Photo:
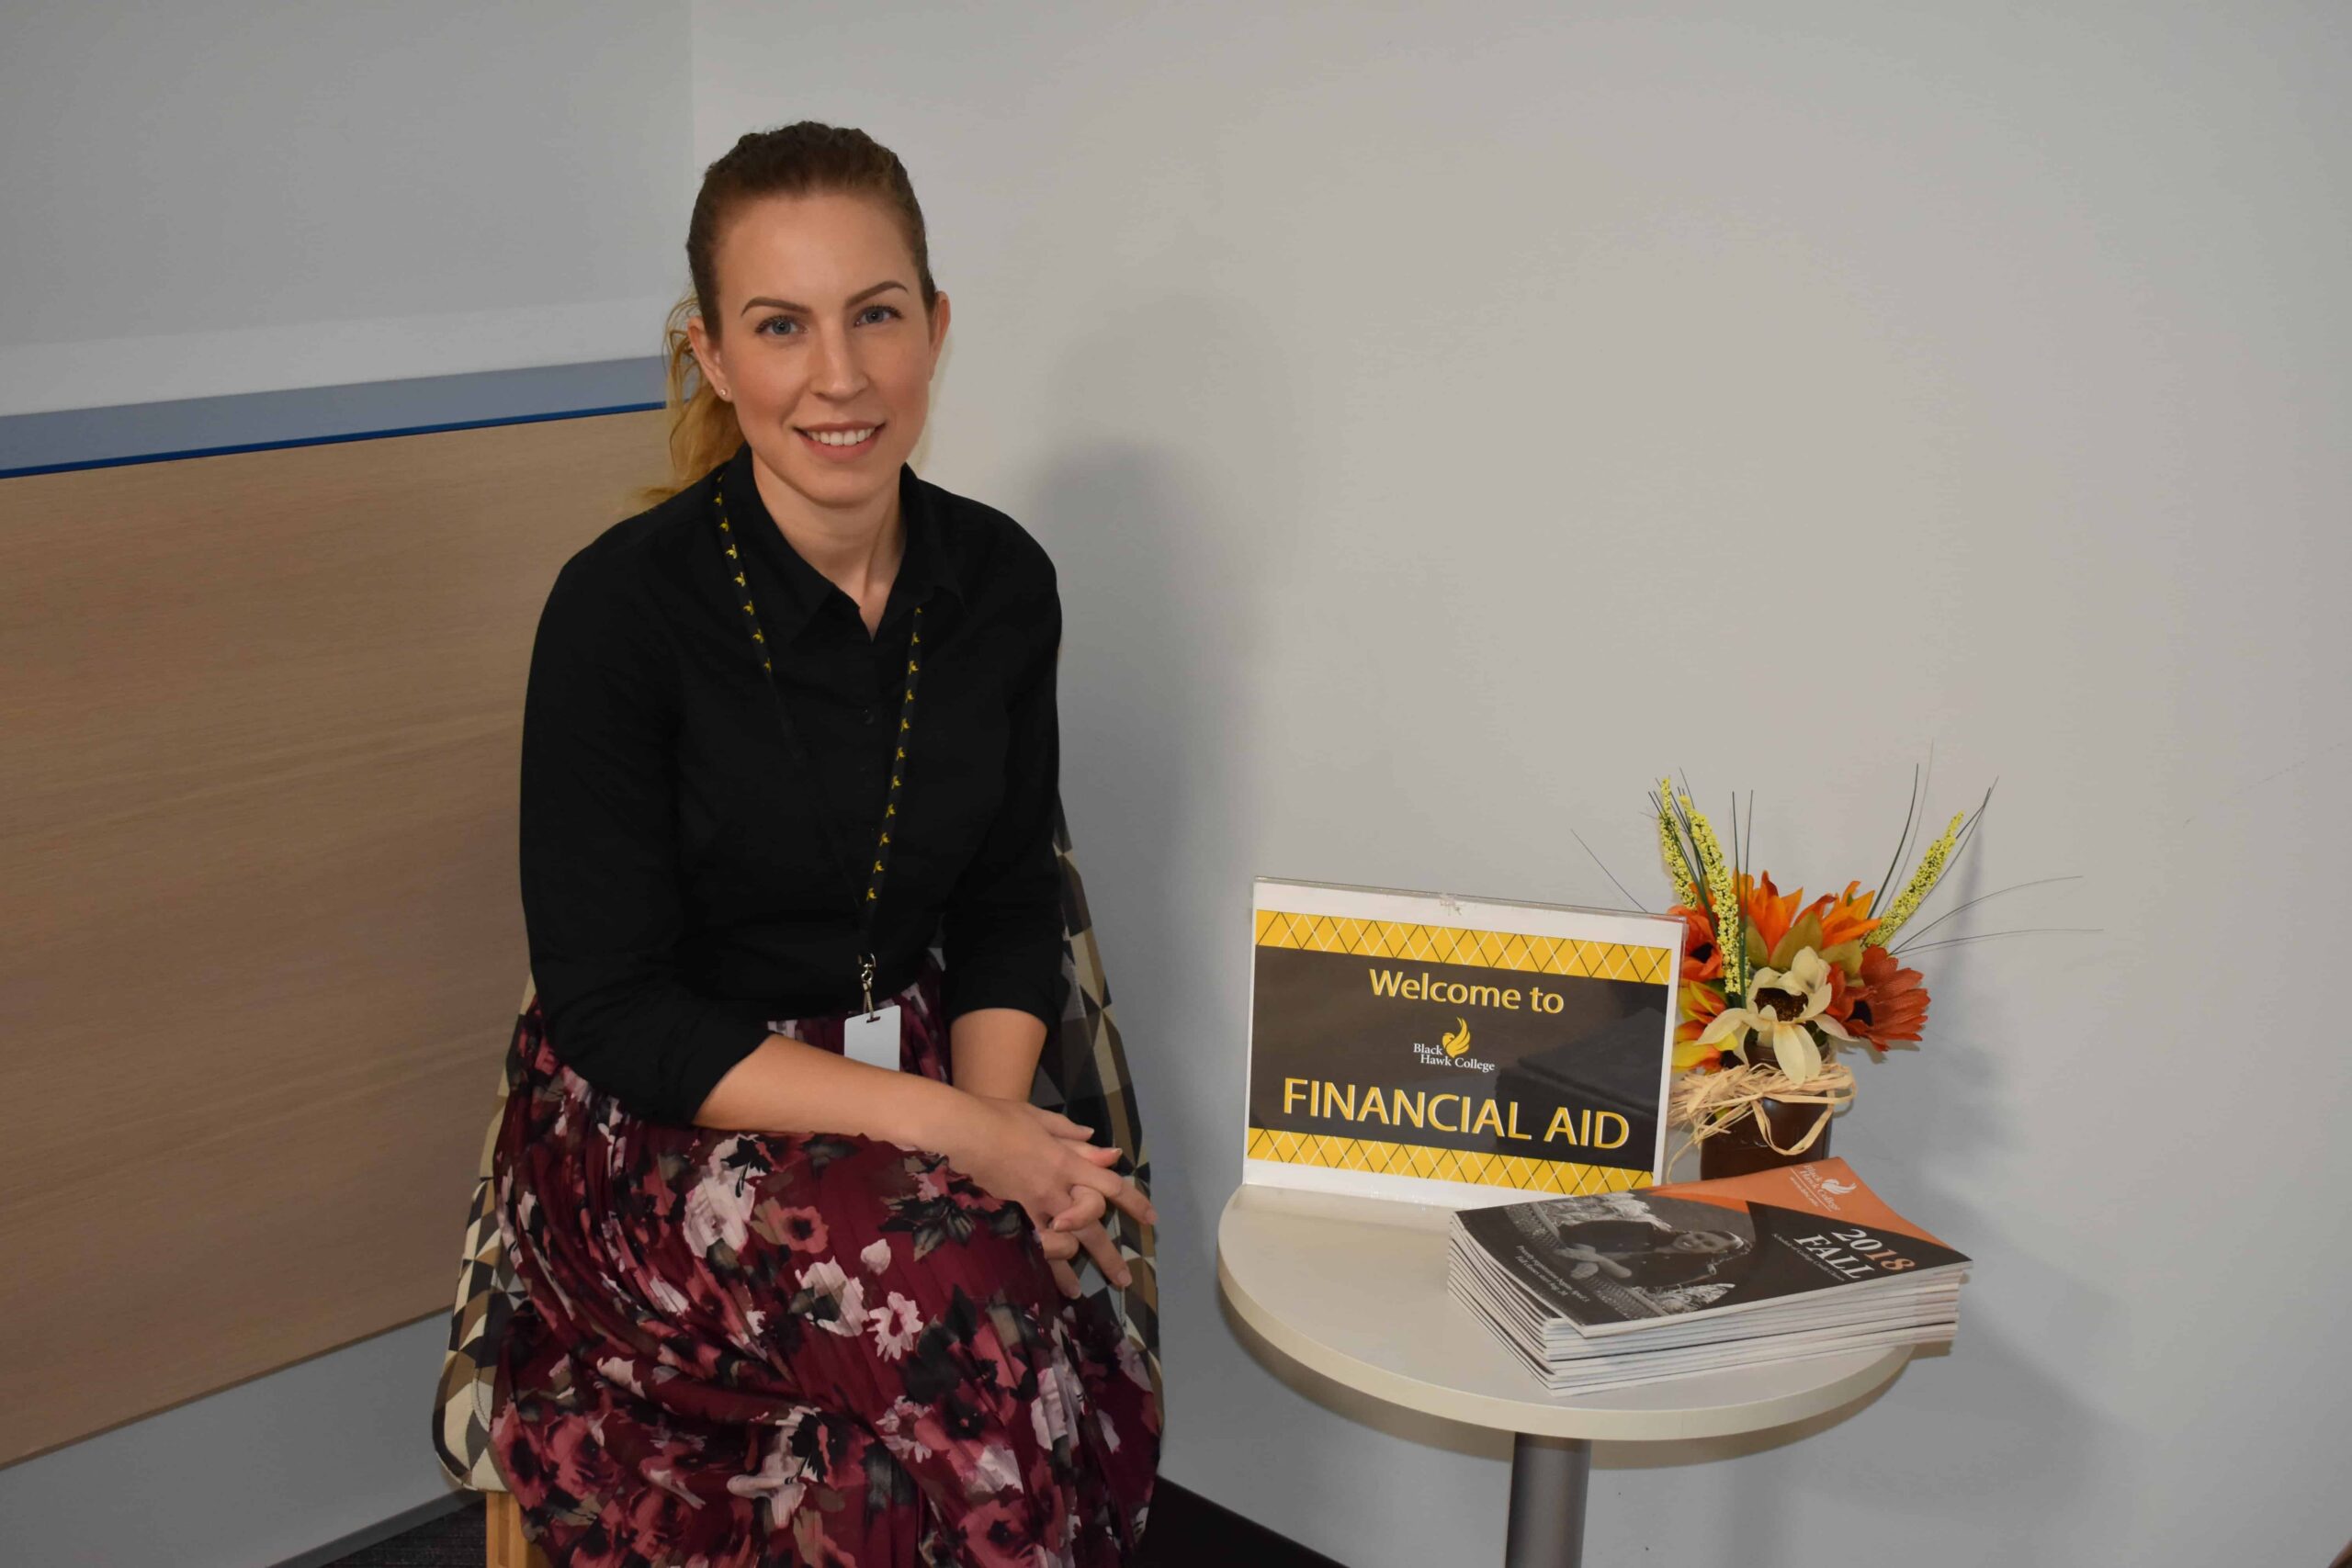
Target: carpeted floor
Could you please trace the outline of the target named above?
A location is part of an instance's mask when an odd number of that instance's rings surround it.
[[[480,1494],[469,1494],[457,1511],[336,1561],[330,1568],[482,1568],[487,1555],[483,1504]]]
[[[1152,1515],[1138,1568],[1173,1568],[1205,1563],[1248,1563],[1253,1568],[1341,1568],[1332,1560],[1309,1551],[1162,1478],[1155,1486]],[[485,1560],[484,1511],[480,1495],[469,1495],[461,1508],[335,1562],[328,1568],[481,1568]]]

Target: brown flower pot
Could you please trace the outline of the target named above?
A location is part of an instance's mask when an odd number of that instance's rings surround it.
[[[1737,1176],[1828,1157],[1832,1127],[1825,1124],[1819,1137],[1799,1155],[1783,1155],[1767,1145],[1754,1114],[1729,1129],[1708,1137],[1700,1145],[1700,1179],[1711,1179]],[[1785,1147],[1792,1145],[1813,1127],[1815,1117],[1827,1119],[1832,1108],[1825,1105],[1791,1104],[1767,1098],[1758,1102],[1757,1115],[1769,1116],[1772,1139]]]

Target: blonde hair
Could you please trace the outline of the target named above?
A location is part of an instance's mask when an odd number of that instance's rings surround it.
[[[698,315],[713,341],[721,333],[715,259],[719,238],[743,208],[761,197],[823,193],[862,194],[880,200],[899,223],[913,258],[926,317],[934,306],[937,290],[930,270],[923,218],[904,166],[895,154],[859,130],[809,120],[747,134],[707,169],[691,214],[686,243],[691,288],[671,310],[664,332],[671,474],[667,484],[647,487],[637,495],[641,504],[653,505],[683,491],[733,456],[744,438],[733,407],[702,378],[686,325]]]

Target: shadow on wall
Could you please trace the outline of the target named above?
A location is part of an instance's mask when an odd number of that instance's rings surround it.
[[[1200,1386],[1182,1373],[1185,1329],[1214,1324],[1213,1293],[1213,1269],[1186,1266],[1212,1256],[1215,1219],[1240,1168],[1239,1083],[1246,1036],[1248,870],[1260,840],[1256,804],[1266,797],[1256,686],[1277,588],[1262,545],[1291,515],[1297,487],[1286,374],[1268,355],[1269,333],[1238,307],[1216,299],[1165,295],[1103,320],[1058,364],[1043,423],[1064,434],[1022,489],[1023,513],[1052,543],[1066,615],[1060,691],[1064,795],[1145,1117],[1162,1226],[1162,1314],[1172,1390]]]
[[[1958,1339],[1950,1352],[1922,1353],[1894,1382],[1851,1404],[1790,1426],[1722,1438],[1596,1448],[1599,1469],[1645,1472],[1759,1456],[1719,1470],[1687,1503],[1714,1513],[1713,1539],[1736,1539],[1759,1561],[1799,1560],[1818,1539],[1824,1517],[1864,1517],[1894,1497],[1920,1522],[1939,1520],[1987,1561],[2043,1561],[2075,1523],[2093,1540],[2120,1530],[2117,1521],[2069,1520],[2070,1504],[2099,1495],[2106,1483],[2097,1472],[2117,1448],[2107,1416],[2072,1393],[2070,1370],[2097,1361],[2121,1306],[2113,1293],[2016,1244],[2015,1219],[1986,1209],[1977,1194],[1934,1180],[1929,1173],[2014,1159],[2016,1132],[1999,1106],[2028,1089],[2004,1080],[2003,1055],[1963,1030],[1930,1031],[1931,1053],[1897,1050],[1887,1061],[1857,1060],[1861,1089],[1855,1107],[1838,1120],[1837,1152],[1902,1195],[1905,1212],[1931,1215],[1945,1236],[1973,1238],[1976,1278],[1962,1296]],[[1900,1414],[1865,1415],[1854,1431],[1832,1432],[1901,1386],[1894,1403],[1927,1413],[1940,1432],[1931,1470],[1914,1450],[1883,1440],[1876,1424]],[[1971,1012],[1952,955],[1972,948],[1919,955],[1940,1008],[1963,1017]],[[1981,858],[1973,856],[1937,904],[1954,909],[1981,892]],[[1965,1455],[1966,1482],[1949,1485],[1954,1455]],[[2017,1337],[2020,1305],[2031,1314],[2032,1336]],[[2005,1500],[1997,1513],[1982,1507],[1987,1495]]]
[[[1987,1562],[2041,1562],[2053,1545],[2052,1520],[2064,1517],[2070,1501],[2090,1495],[2099,1479],[2093,1473],[2114,1435],[2098,1431],[2099,1416],[2068,1395],[2033,1348],[2005,1337],[1982,1313],[1972,1324],[1964,1308],[1955,1353],[1921,1356],[1898,1377],[1910,1402],[1930,1405],[1949,1438],[1943,1459],[1926,1468],[1914,1454],[1887,1451],[1859,1432],[1838,1446],[1843,1461],[1822,1463],[1823,1449],[1783,1455],[1777,1464],[1733,1464],[1713,1477],[1721,1530],[1733,1533],[1762,1561],[1798,1560],[1818,1537],[1822,1519],[1846,1507],[1858,1519],[1889,1497],[1898,1496],[1924,1520],[1939,1519]],[[1754,1438],[1665,1445],[1634,1454],[1611,1453],[1605,1463],[1640,1466],[1734,1457],[1758,1448],[1781,1448],[1839,1423],[1866,1407],[1867,1401]],[[1966,1484],[1947,1484],[1954,1453],[1968,1455]],[[2052,1315],[2093,1308],[2080,1302],[2052,1302]],[[2004,1499],[1998,1514],[1987,1516],[1981,1500],[1991,1495]]]
[[[1937,1352],[1921,1353],[1894,1380],[1845,1404],[1798,1422],[1750,1433],[1700,1439],[1594,1444],[1596,1472],[1711,1471],[1702,1485],[1672,1484],[1675,1509],[1713,1515],[1711,1525],[1682,1540],[1735,1539],[1753,1562],[1796,1562],[1819,1550],[1823,1517],[1845,1505],[1860,1519],[1892,1495],[1944,1520],[1992,1561],[2039,1562],[2050,1544],[2046,1521],[2091,1488],[2093,1459],[2108,1443],[2096,1414],[2067,1395],[2051,1376],[2046,1360],[1979,1322],[1962,1327],[1965,1361]],[[1273,1376],[1296,1393],[1358,1425],[1430,1449],[1510,1463],[1513,1438],[1506,1431],[1455,1423],[1389,1404],[1289,1360],[1227,1307],[1226,1322]],[[1851,1442],[1818,1446],[1809,1443],[1866,1413],[1899,1383],[1908,1385],[1907,1398],[1929,1400],[1978,1474],[1966,1487],[1950,1489],[1905,1453],[1876,1453],[1864,1435],[1865,1459],[1856,1465]],[[1984,1516],[1980,1499],[1993,1490],[2015,1503],[1996,1518]],[[2052,1315],[2098,1309],[2092,1303],[2054,1302]]]

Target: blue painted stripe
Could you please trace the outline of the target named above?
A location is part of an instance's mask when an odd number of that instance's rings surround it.
[[[331,444],[509,424],[514,424],[654,410],[664,406],[660,401],[496,418],[472,420],[388,429],[147,453],[119,457],[68,461],[0,470],[0,479],[54,472],[176,460],[184,458]]]
[[[666,366],[657,356],[284,390],[0,417],[0,479],[209,456],[652,410],[664,406]]]

